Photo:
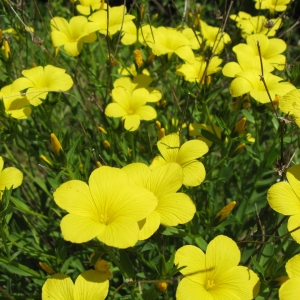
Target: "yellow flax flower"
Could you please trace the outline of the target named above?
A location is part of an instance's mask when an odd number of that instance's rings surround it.
[[[61,17],[56,17],[51,20],[51,38],[53,46],[56,47],[64,46],[64,49],[67,54],[74,57],[79,55],[83,47],[83,43],[90,43],[95,41],[98,36],[93,32],[97,30],[93,24],[89,23],[86,17],[82,16],[75,16],[68,21]]]
[[[8,167],[4,169],[3,170],[4,165],[4,161],[1,155],[0,158],[0,191],[5,191],[3,190],[12,188],[14,189],[18,187],[22,184],[23,179],[23,175],[21,171],[16,168],[12,167]],[[0,200],[1,198],[1,192],[0,194]]]
[[[279,290],[279,299],[282,300],[297,300],[299,299],[300,291],[300,254],[298,254],[287,261],[285,268],[289,278],[282,284]]]
[[[26,96],[30,103],[32,105],[36,106],[42,103],[42,100],[46,99],[48,92],[63,92],[69,90],[73,85],[73,81],[70,75],[66,74],[66,70],[61,68],[55,67],[51,65],[48,65],[44,67],[40,66],[27,70],[22,70],[23,77],[16,79],[13,83],[14,88],[20,91],[26,89]]]
[[[180,267],[185,267],[179,271],[184,275],[178,286],[175,299],[180,300],[208,299],[213,300],[229,300],[235,299],[250,300],[256,297],[259,291],[260,284],[258,276],[251,270],[243,266],[238,266],[241,257],[241,253],[236,244],[233,240],[223,235],[219,235],[210,242],[207,247],[206,254],[196,246],[188,245],[184,246],[176,251],[174,263]]]
[[[286,176],[288,181],[285,181],[274,184],[268,191],[267,195],[267,199],[272,209],[281,214],[290,216],[287,227],[289,231],[294,231],[290,233],[292,237],[297,243],[300,243],[300,230],[298,227],[300,226],[300,165],[294,165],[287,170]],[[298,228],[297,230],[294,229]]]
[[[286,61],[285,55],[280,54],[286,50],[286,44],[283,40],[276,38],[268,39],[267,35],[261,34],[254,34],[247,37],[247,44],[240,43],[232,49],[237,55],[237,60],[243,59],[244,61],[248,61],[250,66],[256,65],[259,70],[260,66],[260,58],[257,43],[259,43],[260,51],[264,67],[264,71],[269,72],[273,71],[274,67],[279,70],[284,70]]]
[[[25,96],[23,96],[12,84],[2,88],[0,92],[0,97],[3,101],[6,114],[16,119],[24,119],[29,117],[31,113],[30,103],[29,102]]]
[[[180,76],[184,76],[184,80],[192,82],[197,82],[201,85],[203,83],[205,78],[203,78],[204,73],[205,69],[206,71],[205,75],[207,76],[215,73],[221,70],[220,64],[222,63],[222,59],[216,56],[213,57],[209,63],[207,68],[207,63],[208,63],[203,56],[196,56],[194,62],[191,64],[187,63],[179,65],[176,66],[176,74]],[[202,82],[199,81],[202,79]]]
[[[200,20],[200,31],[202,35],[206,42],[206,46],[207,44],[211,49],[214,54],[218,54],[221,53],[224,48],[225,44],[227,44],[231,42],[230,36],[226,33],[224,32],[222,33],[220,28],[211,26],[204,22],[204,21]]]
[[[261,33],[266,35],[267,36],[272,37],[270,36],[275,36],[276,32],[280,27],[282,23],[282,19],[281,18],[273,19],[268,20],[265,16],[259,15],[261,16],[254,16],[254,17],[249,14],[242,11],[241,11],[236,15],[230,15],[231,19],[237,22],[236,26],[241,29],[242,33],[242,36],[245,38],[249,35],[257,33]],[[268,24],[272,24],[269,27]]]
[[[128,175],[132,184],[145,188],[152,192],[158,200],[156,208],[146,219],[139,222],[141,228],[139,236],[139,240],[143,240],[147,239],[155,233],[159,227],[160,224],[167,226],[175,226],[189,222],[193,217],[196,211],[194,203],[185,193],[176,193],[182,187],[183,177],[182,167],[175,163],[171,163],[165,164],[152,170],[146,165],[142,163],[134,163],[126,166],[123,169]]]
[[[287,4],[291,3],[290,2],[290,0],[255,0],[255,8],[260,10],[261,9],[269,9],[271,13],[274,13],[276,11],[281,12],[286,10],[287,8]]]
[[[89,18],[89,19],[93,24],[98,31],[102,34],[111,36],[120,31],[127,22],[129,22],[135,18],[133,15],[127,14],[126,13],[126,7],[123,5],[119,6],[113,7],[108,7],[107,9],[98,11],[92,14]]]
[[[91,13],[91,12],[102,9],[107,9],[107,4],[102,0],[79,0],[79,4],[76,5],[76,8],[79,13],[83,15],[90,15]]]
[[[121,87],[117,87],[112,90],[112,95],[114,102],[107,105],[105,112],[106,116],[111,117],[117,118],[122,117],[122,120],[124,120],[124,126],[126,130],[130,131],[134,131],[138,129],[141,120],[145,120],[147,121],[152,120],[156,118],[157,114],[154,108],[145,104],[148,102],[152,102],[153,98],[147,89],[143,88],[136,89],[131,92]]]
[[[194,54],[191,48],[191,44],[188,38],[182,33],[172,28],[167,28],[163,26],[152,30],[145,38],[145,42],[152,50],[153,54],[159,56],[168,54],[169,59],[174,52],[177,55],[182,59],[187,62],[192,63],[194,62]]]
[[[164,137],[158,141],[157,145],[160,152],[162,156],[156,156],[150,166],[151,169],[154,169],[159,166],[167,163],[174,162],[180,165],[183,171],[183,184],[189,186],[196,186],[200,185],[203,181],[206,174],[205,169],[202,163],[196,159],[201,157],[208,152],[208,147],[206,143],[202,141],[198,140],[191,140],[184,143],[180,146],[180,139],[178,133],[173,133]]]
[[[237,74],[235,79],[232,82],[229,89],[230,92],[233,97],[237,97],[249,92],[252,97],[257,101],[261,103],[269,103],[270,101],[264,85],[262,81],[260,75],[262,73],[257,70],[248,70]],[[270,94],[272,100],[274,100],[276,95],[282,96],[295,88],[291,83],[287,82],[282,82],[283,79],[270,73],[264,73],[264,78]]]
[[[62,220],[60,225],[64,239],[74,243],[83,243],[96,238],[100,241],[109,246],[121,248],[133,247],[138,240],[139,232],[138,221],[145,219],[154,210],[157,205],[157,199],[153,194],[144,188],[131,186],[127,174],[122,170],[115,168],[104,166],[93,171],[89,179],[89,185],[82,181],[76,180],[69,181],[61,185],[54,193],[54,200],[58,206],[67,211],[68,213]]]
[[[291,91],[283,96],[279,101],[279,106],[280,110],[287,114],[294,116],[296,124],[300,127],[300,89],[295,89]]]
[[[104,300],[108,293],[109,286],[109,282],[107,278],[106,274],[93,270],[89,270],[80,274],[77,278],[74,284],[70,277],[67,275],[59,273],[53,275],[47,279],[42,288],[42,300]]]

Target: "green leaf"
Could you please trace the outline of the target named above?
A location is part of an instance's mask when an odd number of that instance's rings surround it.
[[[133,265],[129,257],[126,252],[126,250],[119,250],[120,256],[120,263],[124,269],[126,273],[128,278],[135,278],[135,272],[133,268]]]
[[[255,120],[251,113],[247,110],[246,109],[242,109],[241,111],[246,118],[247,120],[248,121],[253,124],[255,124]]]

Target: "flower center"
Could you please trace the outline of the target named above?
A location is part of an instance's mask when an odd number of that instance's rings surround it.
[[[131,109],[129,109],[128,112],[129,115],[131,115],[135,112]]]
[[[215,285],[214,280],[207,280],[206,286],[206,290],[208,290],[214,287]]]
[[[107,223],[109,219],[110,218],[106,215],[108,214],[100,214],[100,218],[99,219],[100,223],[107,225]]]

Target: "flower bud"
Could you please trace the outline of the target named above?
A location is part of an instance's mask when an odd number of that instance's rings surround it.
[[[40,267],[48,274],[51,275],[55,273],[55,272],[48,264],[41,262],[39,262]]]
[[[50,134],[51,140],[51,146],[54,153],[59,154],[62,149],[62,147],[59,141],[54,133],[52,133]]]
[[[144,64],[141,50],[137,50],[139,49],[135,50],[134,51],[135,62],[136,64],[139,68]]]
[[[157,290],[161,292],[165,292],[166,291],[168,287],[168,283],[165,281],[160,281],[162,282],[158,282],[156,285]]]

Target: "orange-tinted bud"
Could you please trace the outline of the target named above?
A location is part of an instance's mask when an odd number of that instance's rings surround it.
[[[167,105],[167,101],[165,100],[164,99],[161,103],[161,107],[163,108]]]
[[[160,281],[162,282],[158,282],[156,285],[157,290],[161,292],[165,292],[166,291],[168,287],[168,283],[165,281]]]
[[[235,132],[239,133],[237,134],[242,134],[245,128],[245,124],[247,120],[244,116],[243,118],[238,121],[235,127],[234,133]]]
[[[231,202],[223,208],[216,214],[215,219],[217,219],[218,223],[222,222],[225,218],[226,219],[231,212],[235,206],[236,205],[236,201],[233,201]]]
[[[148,63],[152,62],[154,60],[155,56],[152,52],[148,57],[147,60]]]
[[[59,53],[60,47],[56,47],[55,50],[55,59],[57,57]]]
[[[158,140],[161,140],[165,135],[165,128],[161,128],[158,133]]]
[[[141,5],[140,10],[140,19],[142,20],[144,16],[145,9],[144,5]]]
[[[39,262],[40,267],[47,273],[50,275],[54,274],[55,272],[50,266],[45,263],[41,262]]]
[[[102,164],[98,161],[97,160],[96,164],[98,168],[102,167]]]
[[[243,143],[239,145],[239,147],[238,145],[234,151],[237,155],[245,146],[245,143]]]
[[[50,134],[51,140],[51,146],[53,151],[57,154],[61,153],[60,152],[61,149],[62,151],[62,147],[59,141],[54,133],[52,133]]]
[[[191,12],[188,13],[189,18],[193,18],[193,13]]]
[[[100,10],[103,10],[104,8],[105,1],[103,0],[101,1]]]
[[[103,143],[105,148],[108,148],[106,149],[110,148],[110,144],[106,139]]]
[[[152,20],[154,20],[158,18],[158,14],[154,14],[152,18]]]
[[[135,62],[138,67],[144,66],[142,65],[144,64],[141,50],[137,50],[139,49],[135,50],[134,51]]]
[[[206,85],[209,86],[211,82],[211,76],[207,76],[206,79]]]
[[[112,273],[108,270],[112,267],[111,266],[108,262],[103,259],[98,259],[96,263],[94,265],[95,270],[102,273],[106,274],[106,275],[108,279],[112,279],[113,277]]]

